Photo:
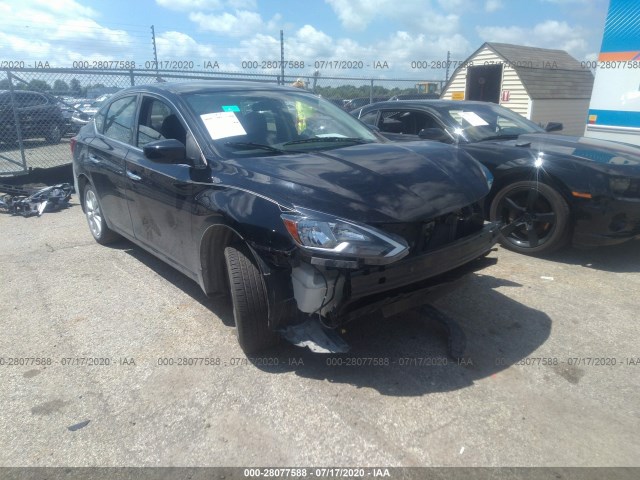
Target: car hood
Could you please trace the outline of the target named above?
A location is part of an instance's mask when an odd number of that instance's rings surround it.
[[[310,153],[233,159],[225,162],[225,171],[235,174],[235,185],[240,179],[240,187],[268,197],[289,208],[299,206],[354,220],[370,222],[400,222],[426,220],[476,202],[488,193],[489,187],[479,164],[463,150],[435,143],[412,142],[401,144],[374,143]]]
[[[498,142],[482,142],[471,144],[471,151],[475,148],[482,148],[495,149],[499,144],[502,148],[517,149],[528,148],[536,155],[541,151],[545,156],[568,157],[574,160],[579,160],[583,165],[585,161],[590,162],[590,166],[605,171],[615,171],[619,173],[626,171],[640,169],[640,147],[633,145],[584,137],[544,134],[525,134],[519,136],[517,140]]]

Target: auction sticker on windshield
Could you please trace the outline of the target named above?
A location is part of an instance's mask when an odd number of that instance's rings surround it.
[[[232,111],[227,112],[218,112],[203,114],[201,117],[212,139],[216,140],[239,135],[245,135],[246,132],[235,113]]]
[[[470,111],[464,111],[459,115],[470,124],[473,126],[482,126],[487,125],[489,124],[478,115],[474,112]]]

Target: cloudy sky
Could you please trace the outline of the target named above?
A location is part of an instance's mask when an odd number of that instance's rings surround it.
[[[312,74],[315,61],[351,60],[356,68],[324,70],[321,74],[440,79],[445,71],[436,69],[417,70],[411,68],[411,62],[418,60],[436,61],[445,60],[450,50],[452,60],[463,60],[486,40],[566,50],[580,60],[593,59],[599,50],[608,0],[104,0],[0,0],[0,61],[47,61],[54,67],[71,67],[73,62],[100,60],[134,61],[140,66],[153,59],[150,25],[155,27],[159,60],[190,61],[198,71],[208,62],[218,62],[221,70],[242,71],[243,61],[280,60],[280,30],[284,31],[286,60],[305,61],[305,68],[287,73]],[[389,68],[373,70],[374,62],[386,62]]]

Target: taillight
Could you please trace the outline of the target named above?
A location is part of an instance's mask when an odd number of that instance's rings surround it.
[[[77,141],[76,137],[72,137],[70,140],[70,147],[72,155],[74,154],[74,152],[76,145]]]

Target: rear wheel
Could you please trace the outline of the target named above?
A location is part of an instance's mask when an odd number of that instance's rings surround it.
[[[245,353],[249,354],[261,351],[273,346],[277,343],[278,337],[276,333],[269,328],[268,319],[268,300],[260,272],[247,246],[243,244],[237,244],[226,248],[224,252],[238,340],[240,345]]]
[[[559,192],[549,185],[534,181],[519,181],[506,186],[499,191],[492,201],[490,208],[490,219],[504,222],[500,243],[506,248],[520,253],[531,254],[545,254],[557,250],[566,244],[569,234],[569,208],[566,201]]]
[[[84,189],[84,205],[85,213],[89,226],[91,232],[95,240],[99,243],[104,245],[112,242],[118,239],[120,236],[108,228],[105,219],[98,201],[98,198],[93,186],[91,184],[87,184]]]

